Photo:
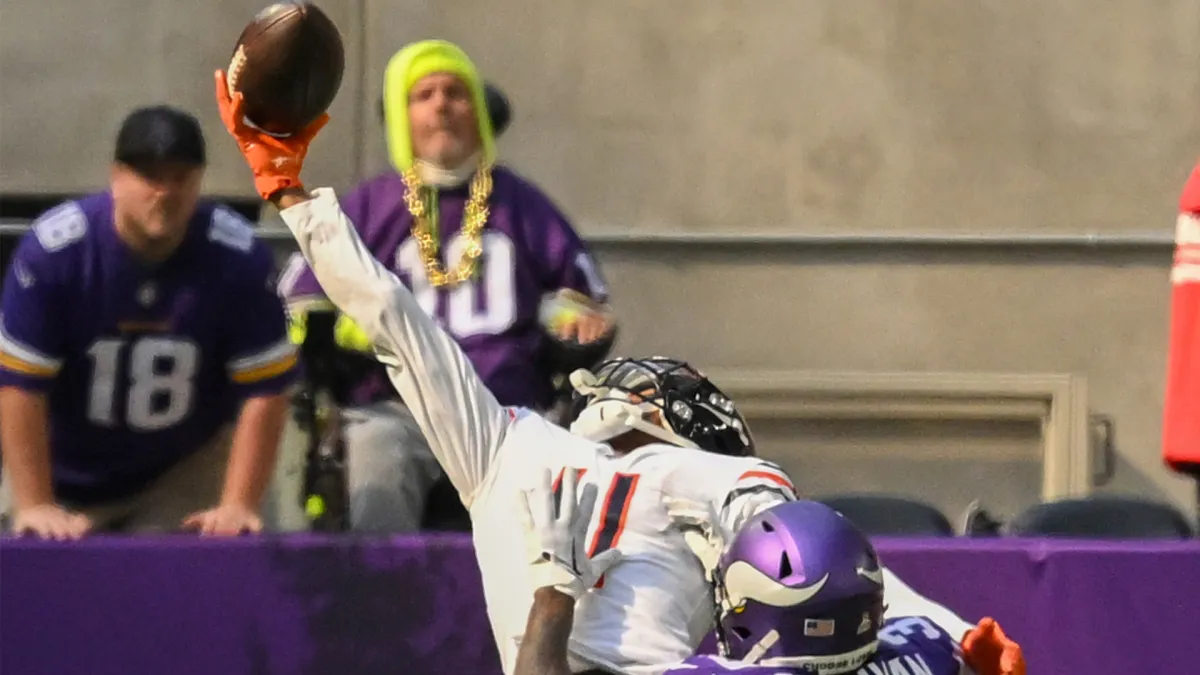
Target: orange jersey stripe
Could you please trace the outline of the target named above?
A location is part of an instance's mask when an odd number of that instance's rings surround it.
[[[764,479],[773,482],[794,492],[795,492],[794,486],[790,480],[778,473],[764,470],[751,470],[744,473],[739,477],[737,482],[750,479]]]

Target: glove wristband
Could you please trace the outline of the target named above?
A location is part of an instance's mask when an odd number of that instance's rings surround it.
[[[531,568],[535,588],[541,588],[550,587],[573,598],[578,599],[584,589],[580,579],[562,563],[556,560],[546,560],[535,565]]]
[[[255,187],[261,197],[266,201],[270,201],[273,196],[278,192],[285,189],[294,188],[304,188],[299,179],[294,177],[276,174],[263,174],[255,176]]]

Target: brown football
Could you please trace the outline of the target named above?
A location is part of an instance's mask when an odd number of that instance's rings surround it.
[[[335,98],[342,80],[344,68],[344,47],[338,29],[323,11],[310,2],[278,2],[263,9],[243,31],[237,42],[227,73],[227,81],[231,91],[241,92],[244,98],[246,120],[271,134],[286,135],[302,130],[327,110]]]

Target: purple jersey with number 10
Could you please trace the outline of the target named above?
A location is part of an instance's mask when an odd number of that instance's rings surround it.
[[[297,351],[288,341],[282,304],[274,291],[273,256],[242,217],[222,207],[202,202],[191,222],[185,239],[170,259],[154,267],[141,264],[116,235],[111,194],[103,193],[59,205],[37,220],[18,246],[5,277],[0,318],[0,385],[47,393],[53,482],[57,499],[84,505],[122,498],[136,493],[188,455],[204,447],[234,417],[244,398],[283,392],[293,375]]]
[[[431,287],[415,240],[411,235],[413,220],[404,202],[405,187],[399,174],[388,172],[366,182],[340,199],[342,209],[376,259],[395,272],[412,292],[420,305],[458,342],[489,389],[503,405],[543,409],[552,402],[551,373],[544,373],[538,359],[546,338],[537,318],[543,295],[566,287],[583,293],[601,302],[607,301],[607,289],[588,250],[562,214],[539,189],[504,167],[493,168],[493,189],[489,202],[490,213],[482,239],[483,252],[476,277],[451,289]],[[438,254],[445,269],[454,269],[466,244],[460,234],[468,187],[438,190]],[[301,307],[322,301],[324,294],[311,271],[298,255],[279,286],[290,306]],[[355,389],[354,402],[361,404],[381,395],[395,396],[382,365]]]
[[[925,617],[910,616],[886,620],[879,634],[878,650],[870,660],[855,671],[853,675],[958,675],[970,672],[963,666],[957,643],[946,633]],[[666,671],[665,675],[810,675],[816,671],[799,667],[752,665],[708,655],[697,655]]]

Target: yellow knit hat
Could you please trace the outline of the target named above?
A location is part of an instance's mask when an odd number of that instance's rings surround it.
[[[412,167],[414,161],[408,107],[411,88],[421,79],[433,73],[450,73],[462,79],[471,92],[474,108],[478,122],[484,160],[490,165],[495,159],[495,141],[487,108],[483,84],[473,63],[461,48],[445,40],[427,40],[409,44],[396,53],[390,60],[385,71],[383,90],[386,135],[391,161],[397,171],[403,172]]]

